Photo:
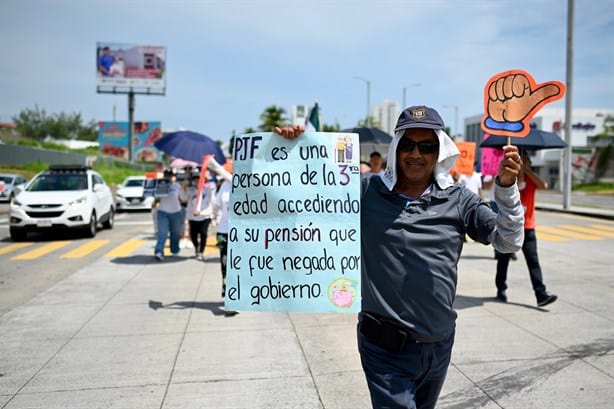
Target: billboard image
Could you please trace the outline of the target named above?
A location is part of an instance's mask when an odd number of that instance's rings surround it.
[[[162,136],[161,124],[158,120],[157,122],[134,122],[134,128],[132,145],[133,157],[135,161],[150,162],[157,162],[162,160],[162,154],[158,149],[154,147],[154,142]],[[99,139],[99,148],[102,153],[129,160],[129,145],[128,141],[129,129],[129,122],[108,121],[106,122],[99,122],[98,141]]]
[[[146,89],[164,93],[166,82],[166,46],[157,46],[98,42],[96,50],[96,83],[98,88],[103,87],[134,88]]]

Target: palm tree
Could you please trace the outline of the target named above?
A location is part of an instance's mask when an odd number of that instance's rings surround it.
[[[259,130],[263,132],[272,132],[274,127],[281,127],[285,126],[286,120],[285,116],[286,112],[283,108],[272,105],[267,107],[264,112],[260,116],[261,123],[259,126]]]

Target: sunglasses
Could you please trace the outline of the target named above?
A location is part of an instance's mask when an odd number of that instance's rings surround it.
[[[420,154],[433,154],[437,149],[440,143],[433,141],[429,141],[415,142],[407,138],[401,138],[397,146],[397,151],[404,152],[412,152],[417,145]]]

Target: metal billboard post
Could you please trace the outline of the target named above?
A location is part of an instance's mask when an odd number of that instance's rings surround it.
[[[132,88],[128,94],[128,116],[129,120],[128,139],[128,158],[130,162],[133,162],[133,144],[134,122],[135,96]]]

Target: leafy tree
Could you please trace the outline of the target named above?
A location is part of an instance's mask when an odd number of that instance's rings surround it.
[[[381,124],[373,117],[371,116],[369,117],[358,121],[357,126],[360,127],[365,127],[376,128],[381,129]]]
[[[66,138],[86,140],[97,140],[97,124],[93,119],[89,123],[84,124],[80,113],[75,113],[69,114],[63,113],[48,115],[46,111],[40,108],[36,105],[33,109],[27,108],[21,111],[18,116],[11,118],[17,127],[17,129],[22,136],[29,137],[38,140],[42,140],[48,135],[58,138]]]
[[[49,127],[51,119],[47,114],[45,110],[39,108],[37,104],[34,109],[27,108],[21,111],[17,117],[12,117],[13,122],[15,123],[20,134],[29,137],[36,139],[41,140],[48,134],[46,132]]]
[[[324,124],[322,126],[322,132],[338,132],[342,129],[341,128],[339,123],[335,123],[334,125]]]
[[[243,133],[245,134],[250,133],[254,133],[258,132],[257,130],[251,127],[249,127],[245,129]]]
[[[261,123],[258,127],[260,131],[265,132],[269,132],[273,131],[274,127],[284,127],[287,120],[285,117],[286,112],[283,108],[272,105],[265,109],[265,110],[260,116]]]

